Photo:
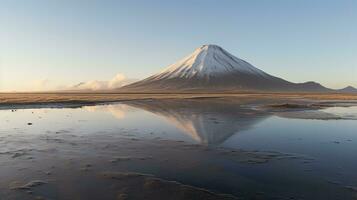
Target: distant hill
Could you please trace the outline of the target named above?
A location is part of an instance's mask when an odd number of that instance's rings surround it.
[[[342,89],[337,90],[338,92],[345,93],[357,93],[357,89],[351,86],[347,86],[349,87],[346,87]]]

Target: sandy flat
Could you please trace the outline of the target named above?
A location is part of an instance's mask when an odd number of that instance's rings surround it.
[[[173,99],[196,98],[222,98],[233,99],[245,102],[258,101],[256,100],[274,102],[289,102],[305,100],[320,101],[357,101],[357,94],[324,94],[302,93],[297,94],[285,93],[231,93],[221,93],[211,94],[200,93],[192,94],[188,93],[174,94],[176,93],[168,94],[156,94],[148,93],[144,94],[122,93],[102,92],[104,93],[0,93],[0,106],[4,107],[5,106],[24,105],[33,104],[37,105],[46,104],[67,104],[71,105],[82,104],[90,104],[121,101],[129,100],[152,99]]]

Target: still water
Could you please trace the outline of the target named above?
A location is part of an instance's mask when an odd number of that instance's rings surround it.
[[[59,162],[79,159],[78,163],[87,162],[94,166],[93,171],[130,171],[154,175],[157,177],[209,190],[213,192],[228,194],[247,199],[355,199],[357,194],[357,111],[357,106],[325,108],[322,112],[343,117],[339,119],[329,120],[285,118],[275,114],[244,105],[237,104],[232,102],[188,100],[151,101],[146,100],[73,108],[0,110],[0,177],[3,181],[0,185],[0,195],[10,199],[19,199],[27,195],[20,191],[8,189],[11,183],[20,179],[24,181],[42,178],[50,181],[49,186],[40,187],[33,192],[49,199],[66,199],[58,193],[68,192],[67,198],[81,195],[85,189],[73,191],[61,190],[54,185],[62,183],[59,176],[66,177],[66,169],[61,167],[54,178],[34,174],[31,170],[50,170],[40,164],[46,161],[60,167]],[[114,165],[106,160],[119,155],[126,158],[142,156],[140,163],[134,159]],[[95,181],[93,177],[85,178],[78,177],[77,181],[81,179]],[[64,184],[68,184],[69,180],[63,178]],[[88,185],[88,190],[97,184]],[[52,156],[59,157],[51,161]]]

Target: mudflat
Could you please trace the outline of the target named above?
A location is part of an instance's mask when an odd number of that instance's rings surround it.
[[[337,100],[346,101],[357,101],[357,94],[347,94],[315,93],[295,93],[297,94],[289,93],[119,93],[107,92],[77,93],[69,92],[67,93],[0,93],[0,105],[10,105],[33,104],[53,104],[57,103],[68,104],[90,104],[110,102],[130,100],[157,99],[179,99],[202,98],[222,98],[235,99],[241,101],[251,101],[264,100],[280,102],[285,101],[307,100],[322,101],[326,100],[330,101],[332,100],[339,101]]]

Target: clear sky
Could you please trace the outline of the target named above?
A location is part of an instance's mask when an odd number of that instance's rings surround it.
[[[357,0],[196,0],[153,0],[147,1],[125,0],[82,0],[0,0],[0,91],[27,90],[39,88],[50,89],[92,80],[109,80],[119,73],[131,78],[143,78],[156,72],[182,58],[203,44],[218,44],[238,57],[246,60],[255,66],[269,73],[294,82],[317,81],[328,87],[338,88],[350,85],[357,87]]]

